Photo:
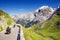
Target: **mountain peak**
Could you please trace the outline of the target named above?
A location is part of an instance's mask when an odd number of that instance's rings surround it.
[[[49,6],[43,6],[38,9],[40,9],[49,8]]]
[[[40,10],[51,9],[49,10],[53,11],[53,8],[48,6],[42,6],[35,11],[38,12]]]

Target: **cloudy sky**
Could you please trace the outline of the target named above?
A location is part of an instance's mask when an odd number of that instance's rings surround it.
[[[0,0],[0,9],[1,9],[10,14],[10,15],[21,14],[28,13],[29,12],[33,12],[37,9],[42,6],[49,6],[54,8],[58,8],[56,7],[60,6],[60,2],[59,4],[60,1],[58,0]]]

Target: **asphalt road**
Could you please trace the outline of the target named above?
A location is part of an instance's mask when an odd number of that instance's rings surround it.
[[[0,40],[20,40],[20,28],[18,27],[13,28],[12,26],[11,31],[11,33],[9,34],[5,34],[6,31],[5,30],[1,32],[0,33]]]

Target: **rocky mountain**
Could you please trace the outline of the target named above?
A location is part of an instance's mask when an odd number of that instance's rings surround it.
[[[9,27],[13,25],[15,23],[11,17],[10,18],[9,14],[4,12],[5,11],[0,10],[0,31],[1,31],[5,29],[9,26]]]
[[[21,24],[25,26],[26,26],[26,24],[32,21],[35,17],[33,13],[31,12],[27,14],[18,14],[12,17],[16,22],[17,23]]]
[[[31,12],[27,14],[17,14],[12,17],[16,22],[18,19],[30,20],[30,21],[33,20],[34,16],[32,12]]]
[[[47,19],[53,14],[54,10],[52,7],[45,6],[41,6],[43,7],[38,8],[34,14],[35,14],[36,18],[35,19],[40,21],[41,22],[42,22]]]
[[[15,23],[19,23],[23,25],[28,27],[29,26],[36,24],[40,22],[42,22],[50,18],[51,15],[53,14],[54,10],[52,7],[47,6],[43,6],[39,8],[34,12],[33,12],[26,14],[18,14],[13,16],[13,19],[17,22]]]

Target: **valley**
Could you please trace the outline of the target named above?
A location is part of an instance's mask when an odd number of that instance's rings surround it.
[[[29,14],[19,14],[12,16],[8,15],[10,14],[3,12],[5,11],[0,10],[0,40],[60,40],[60,34],[59,36],[60,32],[60,8],[57,8],[55,9],[51,7],[47,6],[43,6],[41,7],[36,10],[36,11],[28,13]],[[8,34],[4,34],[6,30],[7,27],[11,28],[11,32],[13,33]],[[15,29],[14,27],[15,25]],[[17,26],[16,27],[16,25],[17,25]]]

